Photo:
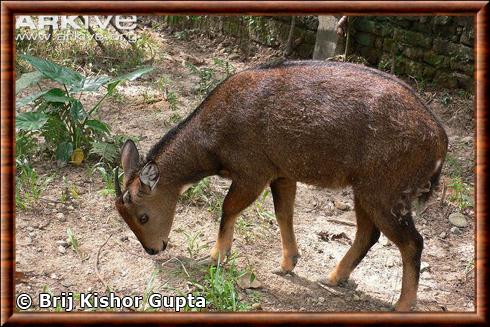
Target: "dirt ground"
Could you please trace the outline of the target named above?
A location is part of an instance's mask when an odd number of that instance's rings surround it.
[[[115,210],[113,196],[104,196],[99,191],[104,187],[99,175],[91,176],[87,165],[57,168],[53,162],[35,162],[34,166],[41,176],[54,175],[54,180],[47,187],[38,203],[30,209],[16,211],[16,246],[17,294],[24,292],[36,298],[39,292],[46,289],[56,295],[62,292],[105,292],[107,286],[118,295],[141,295],[150,289],[167,295],[187,293],[190,287],[189,280],[200,278],[207,267],[198,260],[207,255],[216,237],[219,224],[217,211],[211,204],[224,197],[230,182],[212,176],[208,189],[210,201],[180,201],[167,250],[155,256],[147,255],[135,237]],[[257,290],[238,290],[242,302],[255,303],[254,310],[279,311],[389,311],[400,294],[402,266],[398,249],[383,236],[353,273],[348,285],[331,288],[318,286],[317,280],[325,277],[346,252],[355,234],[355,222],[351,190],[332,191],[301,184],[298,188],[294,225],[299,247],[302,255],[295,270],[295,275],[280,276],[271,272],[279,267],[281,248],[278,225],[271,217],[273,210],[270,194],[243,212],[236,229],[233,250],[238,254],[236,261],[239,269],[252,269],[261,285]],[[417,311],[475,311],[475,273],[474,268],[475,216],[472,208],[459,209],[448,201],[453,165],[460,167],[463,180],[472,185],[474,176],[474,123],[472,117],[473,96],[426,89],[421,94],[430,104],[430,108],[444,121],[450,140],[451,164],[445,165],[440,189],[429,203],[427,210],[415,218],[416,224],[425,241]],[[114,133],[138,136],[140,152],[144,154],[162,135],[199,104],[200,98],[196,90],[200,79],[183,64],[190,61],[198,67],[213,67],[215,57],[228,61],[239,71],[279,55],[275,50],[257,48],[254,56],[245,61],[231,40],[211,39],[198,35],[182,38],[166,31],[157,32],[161,54],[153,62],[154,72],[121,88],[118,97],[110,99],[101,110],[100,117],[111,125]],[[172,110],[156,83],[163,74],[172,81],[171,89],[178,95],[178,106]],[[450,214],[461,210],[469,224],[463,228],[454,228],[448,220]],[[78,254],[65,244],[68,228],[72,230],[79,243]],[[66,202],[59,201],[67,187],[77,193]],[[85,97],[83,101],[90,102],[95,100]]]

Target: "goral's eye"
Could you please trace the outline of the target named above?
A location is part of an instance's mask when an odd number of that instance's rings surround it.
[[[145,224],[149,219],[149,217],[145,214],[143,214],[143,215],[139,217],[139,221],[141,224]]]

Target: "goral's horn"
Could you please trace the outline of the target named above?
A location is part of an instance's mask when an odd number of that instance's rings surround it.
[[[117,198],[118,196],[119,198],[122,194],[121,188],[119,182],[119,177],[118,179],[119,173],[119,167],[116,167],[115,172],[115,176],[114,185]]]

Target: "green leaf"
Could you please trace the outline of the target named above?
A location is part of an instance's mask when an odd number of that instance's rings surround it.
[[[33,84],[38,83],[43,77],[42,73],[38,71],[33,71],[35,72],[31,72],[23,74],[22,74],[18,80],[16,80],[16,85],[15,87],[17,95],[19,92]]]
[[[46,93],[47,94],[42,95],[43,99],[49,102],[60,103],[68,103],[77,101],[79,101],[75,99],[66,95],[64,91],[58,88],[54,88],[50,90]]]
[[[144,67],[134,71],[120,76],[113,79],[111,82],[120,81],[132,81],[147,73],[152,71],[155,68],[151,67]]]
[[[65,124],[61,119],[58,114],[53,114],[49,116],[48,122],[45,125],[42,131],[42,134],[45,139],[47,144],[52,148],[54,148],[60,143],[70,138],[69,133]]]
[[[90,129],[99,134],[109,134],[110,132],[110,127],[106,124],[98,120],[87,120],[86,122],[86,126]]]
[[[111,143],[101,142],[92,142],[92,147],[90,150],[90,154],[94,154],[98,156],[104,160],[111,163],[115,162],[119,156],[119,150],[117,146]]]
[[[34,68],[40,72],[45,76],[50,79],[59,83],[74,87],[83,85],[84,77],[79,73],[68,68],[59,65],[47,60],[40,58],[23,54],[25,55],[20,55],[20,57],[30,63]]]
[[[79,100],[74,99],[74,101],[72,101],[70,108],[70,114],[73,120],[81,122],[83,120],[84,120],[87,115],[86,111],[84,110],[83,106]]]
[[[68,162],[73,152],[73,146],[71,142],[62,142],[57,146],[56,151],[56,158],[58,162],[64,164]]]
[[[144,67],[134,71],[117,77],[111,80],[109,84],[107,84],[107,89],[109,94],[112,95],[113,92],[119,83],[123,81],[132,81],[149,72],[153,70],[155,68],[151,67]]]
[[[31,103],[49,91],[41,91],[25,97],[20,99],[16,101],[16,108],[20,108],[27,105]]]
[[[103,75],[104,76],[100,76],[90,77],[86,78],[81,86],[75,86],[70,89],[70,92],[77,92],[86,91],[91,92],[96,91],[102,86],[106,84],[111,81],[111,78],[107,76]]]
[[[115,89],[121,82],[121,80],[117,80],[119,81],[112,82],[108,84],[107,85],[107,91],[109,95],[113,95]]]
[[[43,113],[39,112],[26,112],[17,114],[16,119],[16,128],[20,130],[29,131],[33,131],[40,130],[48,120],[48,116]]]

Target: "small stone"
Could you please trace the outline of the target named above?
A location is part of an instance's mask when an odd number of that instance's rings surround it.
[[[125,235],[120,237],[120,241],[124,242],[129,240],[128,236]]]
[[[59,212],[56,214],[56,218],[63,222],[66,221],[65,215],[61,212]]]
[[[64,240],[60,240],[56,241],[56,243],[57,245],[65,247],[65,248],[69,246],[68,242]]]
[[[27,237],[25,240],[26,244],[28,245],[32,244],[32,238],[31,237]]]
[[[319,297],[318,299],[318,303],[323,303],[325,300],[325,298],[323,297]]]
[[[235,60],[240,58],[240,56],[238,54],[234,53],[235,54],[231,54],[229,57],[230,60]]]
[[[252,304],[251,308],[254,310],[262,310],[261,304],[259,303],[255,303],[253,304]]]
[[[461,142],[464,143],[470,143],[473,139],[473,137],[469,136],[461,138]]]
[[[251,273],[247,273],[238,279],[237,284],[240,288],[244,289],[253,288],[253,289],[262,287],[261,283],[257,280],[256,276],[252,276],[252,274]]]
[[[388,238],[383,235],[382,235],[379,240],[380,244],[384,246],[390,246],[391,244],[391,243]]]
[[[53,272],[50,276],[50,278],[54,279],[58,279],[58,276],[54,273]]]
[[[457,227],[455,227],[455,226],[451,228],[450,231],[452,234],[459,235],[461,234],[461,230]]]
[[[424,279],[431,279],[431,275],[429,271],[426,270],[421,273],[421,277]]]
[[[421,262],[421,266],[420,271],[422,273],[425,271],[430,271],[430,265],[426,262]]]
[[[386,263],[386,266],[389,267],[393,267],[395,263],[394,264],[394,259],[390,257],[390,259],[389,257]]]
[[[31,226],[28,226],[27,229],[29,232],[33,232],[34,230],[35,229]]]
[[[65,254],[66,252],[66,248],[64,246],[60,245],[58,247],[58,252],[61,254]]]
[[[345,211],[350,210],[350,208],[349,204],[343,202],[338,200],[334,200],[334,205],[336,209]]]
[[[447,233],[446,232],[442,232],[439,234],[439,238],[445,239],[447,237]]]
[[[67,207],[68,210],[74,210],[74,207],[70,205],[70,206]]]
[[[467,226],[468,224],[468,223],[464,215],[460,213],[456,212],[449,215],[449,220],[452,225],[458,227],[463,228]]]
[[[353,295],[353,300],[355,301],[359,301],[362,299],[356,294]]]

